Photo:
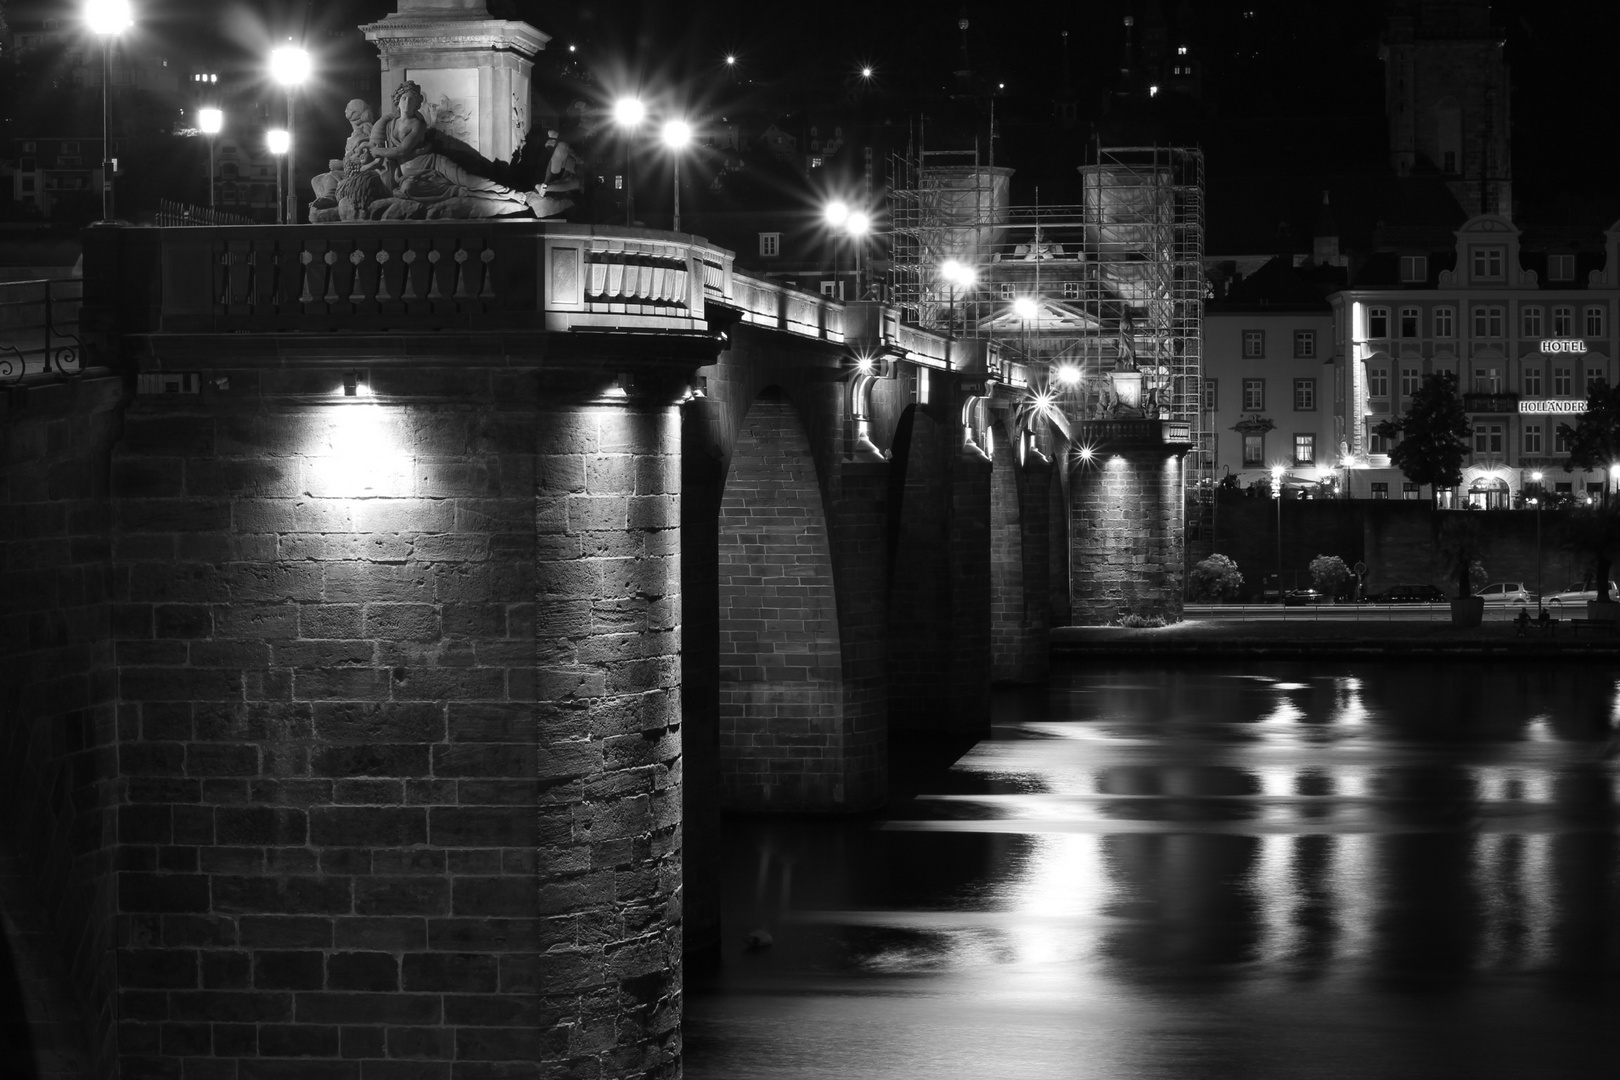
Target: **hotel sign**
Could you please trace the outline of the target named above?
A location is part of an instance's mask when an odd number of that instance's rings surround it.
[[[1568,353],[1583,354],[1588,352],[1587,343],[1581,339],[1555,339],[1544,339],[1540,341],[1540,351],[1545,354]]]
[[[1587,412],[1587,399],[1522,399],[1519,403],[1518,410],[1520,414],[1581,414]]]

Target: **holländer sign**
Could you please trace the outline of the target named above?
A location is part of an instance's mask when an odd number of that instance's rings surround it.
[[[1517,410],[1522,414],[1580,414],[1587,411],[1587,399],[1521,399]]]
[[[1545,354],[1564,353],[1585,354],[1588,350],[1586,342],[1580,339],[1553,338],[1540,340],[1540,351]]]

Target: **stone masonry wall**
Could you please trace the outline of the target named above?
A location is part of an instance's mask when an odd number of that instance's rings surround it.
[[[939,725],[950,709],[950,682],[946,668],[950,654],[950,558],[947,517],[949,490],[941,443],[946,433],[920,406],[911,413],[911,425],[901,425],[896,439],[908,439],[908,445],[896,447],[890,489],[900,488],[897,497],[891,497],[890,598],[888,642],[889,711],[892,726],[928,732]]]
[[[1107,625],[1124,615],[1159,616],[1169,622],[1180,621],[1183,606],[1184,582],[1182,522],[1184,511],[1179,459],[1154,446],[1136,448],[1125,446],[1100,450],[1091,462],[1077,466],[1071,473],[1070,541],[1073,553],[1070,572],[1073,619],[1076,625]]]
[[[735,441],[721,506],[718,536],[719,561],[721,786],[727,807],[784,810],[833,808],[846,801],[841,651],[826,517],[808,443],[790,405],[776,396],[756,401]]]
[[[49,916],[70,986],[57,988],[56,1000],[77,1003],[78,1044],[105,1074],[113,1067],[115,987],[112,927],[116,777],[116,716],[108,602],[111,550],[108,534],[108,453],[119,427],[123,379],[93,372],[82,379],[0,390],[0,647],[0,844],[12,849],[32,882],[32,900]]]
[[[341,380],[338,371],[242,365],[196,398],[137,398],[114,464],[118,574],[114,623],[120,668],[120,764],[129,796],[119,815],[120,1042],[126,1076],[216,1076],[348,1080],[574,1075],[675,1076],[679,1052],[679,769],[676,425],[670,409],[578,405],[578,388],[543,385],[535,374],[460,362],[453,368],[373,366],[374,404],[310,399]]]
[[[1021,464],[1016,457],[1016,428],[999,441],[993,468],[990,506],[992,587],[991,598],[991,678],[997,682],[1029,683],[1043,681],[1048,673],[1050,609],[1048,594],[1048,503],[1049,465],[1033,458]]]

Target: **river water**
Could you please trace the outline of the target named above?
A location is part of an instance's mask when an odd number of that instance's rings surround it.
[[[688,974],[685,1074],[692,1080],[988,1078],[1581,1078],[1620,1076],[1620,740],[1620,666],[1596,662],[1539,666],[1333,663],[1208,664],[1086,666],[1058,674],[1047,689],[998,696],[992,734],[957,758],[897,773],[891,806],[875,819],[729,819],[726,825],[725,943],[717,970]],[[749,949],[745,934],[768,932],[770,947]]]

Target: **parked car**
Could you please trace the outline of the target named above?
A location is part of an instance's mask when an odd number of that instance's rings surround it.
[[[1436,586],[1423,584],[1397,584],[1367,597],[1367,602],[1389,604],[1444,603],[1449,599],[1442,590]]]
[[[1320,603],[1327,598],[1325,594],[1313,588],[1292,589],[1284,594],[1284,606],[1300,606]]]
[[[1589,602],[1598,598],[1597,582],[1585,581],[1574,583],[1567,589],[1544,598],[1544,604],[1556,606]],[[1611,600],[1620,600],[1620,587],[1612,580],[1609,584],[1609,596]]]
[[[1512,605],[1527,606],[1536,602],[1536,593],[1527,590],[1522,582],[1507,582],[1488,585],[1474,593],[1482,598],[1487,605]]]

